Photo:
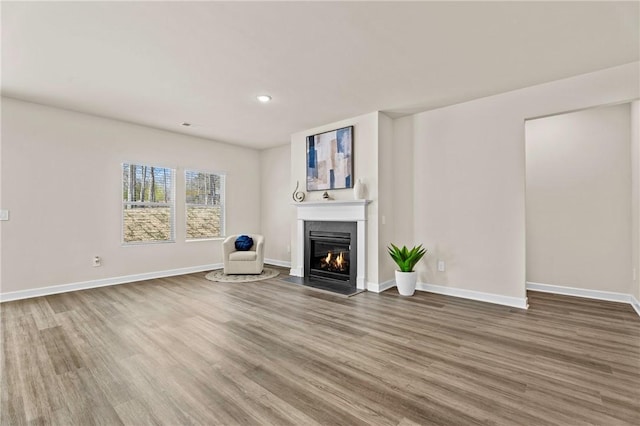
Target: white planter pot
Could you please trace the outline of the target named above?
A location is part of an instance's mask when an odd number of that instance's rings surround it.
[[[396,285],[399,293],[404,296],[412,296],[415,291],[417,279],[417,271],[409,272],[403,272],[395,270]]]

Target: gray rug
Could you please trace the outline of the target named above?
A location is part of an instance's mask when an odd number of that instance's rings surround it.
[[[204,277],[210,281],[223,282],[242,283],[259,281],[268,279],[273,278],[279,275],[278,271],[274,269],[265,267],[260,275],[225,275],[222,269],[211,271]]]

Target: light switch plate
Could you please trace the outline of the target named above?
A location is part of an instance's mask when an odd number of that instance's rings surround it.
[[[0,209],[0,220],[3,221],[8,221],[9,219],[9,210],[2,209],[1,211]]]

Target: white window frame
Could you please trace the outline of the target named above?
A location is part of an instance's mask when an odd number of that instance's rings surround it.
[[[227,176],[225,172],[188,168],[184,170],[184,183],[183,187],[184,205],[185,203],[184,212],[185,242],[212,241],[226,239],[226,180]],[[222,228],[220,231],[221,235],[214,237],[192,238],[188,238],[187,234],[188,224],[187,225],[188,215],[187,211],[190,206],[204,206],[201,204],[187,203],[186,199],[187,185],[187,173],[197,173],[218,175],[222,177],[222,184],[220,196]]]
[[[134,246],[154,244],[176,243],[176,186],[177,168],[174,167],[151,164],[145,162],[123,161],[120,165],[121,185],[125,184],[122,180],[122,176],[124,165],[129,165],[142,166],[166,169],[171,170],[171,202],[167,203],[147,202],[130,202],[122,200],[120,212],[121,216],[121,229],[120,233],[122,246]],[[154,206],[166,206],[170,207],[170,239],[166,240],[135,241],[127,242],[124,235],[125,230],[124,215],[125,205]],[[122,186],[121,186],[120,195],[122,198]]]

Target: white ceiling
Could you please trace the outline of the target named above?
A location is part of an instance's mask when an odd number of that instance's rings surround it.
[[[495,2],[408,2],[277,2],[49,2],[2,2],[2,95],[256,148],[264,148],[288,143],[291,133],[377,110],[397,115],[424,110],[640,60],[639,2]],[[274,96],[270,104],[259,104],[254,96],[264,93]],[[189,129],[179,125],[183,120],[194,124]]]

